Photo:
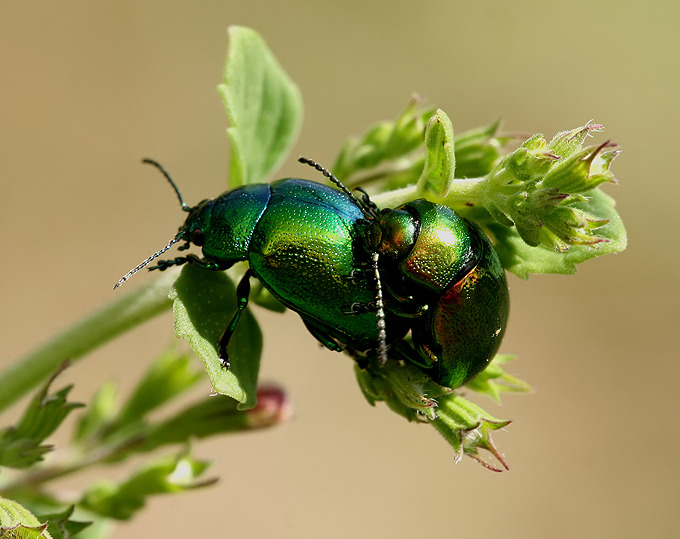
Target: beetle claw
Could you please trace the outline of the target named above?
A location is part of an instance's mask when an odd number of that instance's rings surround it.
[[[373,270],[369,266],[362,268],[356,268],[352,270],[349,274],[342,276],[346,279],[352,283],[357,285],[369,279],[373,279]]]
[[[371,302],[365,303],[356,302],[352,303],[348,309],[343,311],[343,314],[348,315],[355,315],[364,314],[368,312],[378,311],[375,303]]]

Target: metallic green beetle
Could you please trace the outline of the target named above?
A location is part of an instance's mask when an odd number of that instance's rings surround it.
[[[345,350],[360,363],[376,356],[383,362],[389,358],[409,361],[425,369],[437,383],[456,388],[484,369],[499,347],[508,316],[508,291],[504,272],[492,245],[482,231],[447,207],[419,199],[394,209],[379,210],[366,195],[358,198],[320,165],[302,158],[334,182],[338,188],[300,179],[286,179],[267,184],[254,184],[238,188],[190,208],[179,199],[188,216],[173,240],[122,278],[116,286],[170,248],[175,242],[184,241],[181,251],[193,244],[202,248],[203,259],[192,255],[158,262],[153,270],[188,263],[212,270],[222,271],[239,261],[247,261],[249,269],[237,289],[237,311],[219,342],[218,352],[228,368],[227,346],[248,300],[250,278],[254,276],[288,308],[298,313],[313,336],[331,350]],[[157,166],[177,189],[159,164],[147,161]]]
[[[450,208],[421,199],[403,205],[398,208],[382,210],[369,233],[369,248],[379,253],[381,262],[380,272],[386,292],[386,310],[395,313],[406,310],[418,314],[411,318],[411,334],[415,353],[408,353],[407,359],[426,368],[433,379],[443,385],[455,388],[465,383],[485,368],[498,350],[506,327],[509,309],[509,295],[504,270],[493,246],[485,234],[475,225],[462,218]]]

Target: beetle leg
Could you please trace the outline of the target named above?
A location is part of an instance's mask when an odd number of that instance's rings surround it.
[[[354,268],[350,274],[344,276],[344,278],[351,282],[353,284],[358,284],[367,279],[372,278],[373,273],[371,268],[359,269]]]
[[[339,343],[324,330],[308,320],[303,318],[303,321],[307,329],[313,337],[314,337],[325,347],[332,351],[341,352],[345,349]]]
[[[391,312],[403,318],[411,318],[416,319],[425,316],[429,311],[429,304],[411,305],[405,305],[397,303],[390,303]]]
[[[215,262],[202,259],[195,255],[190,254],[185,257],[179,257],[168,260],[162,260],[158,261],[156,266],[150,267],[148,271],[157,270],[163,271],[174,266],[179,266],[188,263],[196,267],[209,270],[216,271],[223,270],[228,268],[222,266]]]
[[[402,359],[413,364],[426,369],[429,369],[433,367],[437,361],[437,357],[429,349],[425,350],[420,346],[417,351],[412,344],[403,339],[402,339],[392,344],[391,351]]]
[[[362,302],[354,302],[346,310],[341,311],[345,315],[353,315],[364,314],[368,312],[373,312],[378,310],[374,302],[360,303]]]
[[[417,352],[422,361],[421,365],[425,366],[426,368],[430,368],[434,366],[438,361],[438,357],[436,353],[432,350],[432,347],[426,344],[422,344],[417,347]]]
[[[426,315],[429,310],[429,304],[417,301],[412,295],[408,295],[400,294],[398,290],[389,284],[391,283],[385,283],[384,289],[389,299],[390,308],[391,312],[401,317],[408,318],[418,318]]]
[[[254,275],[249,269],[244,275],[237,287],[236,294],[236,310],[228,326],[218,341],[218,354],[222,364],[222,368],[228,370],[230,365],[227,347],[242,315],[248,304],[250,289],[250,277]]]
[[[210,261],[205,259],[202,259],[195,255],[191,254],[186,256],[186,260],[193,266],[208,270],[215,271],[219,271],[223,270],[228,269],[229,266],[224,266],[214,261]]]
[[[189,261],[187,257],[178,257],[173,259],[167,260],[160,260],[156,262],[156,265],[148,268],[150,272],[154,270],[164,271],[170,267],[183,265]]]

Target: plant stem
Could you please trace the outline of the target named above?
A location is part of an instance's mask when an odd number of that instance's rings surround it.
[[[65,458],[48,466],[37,469],[33,468],[23,474],[18,476],[12,481],[0,487],[0,496],[11,498],[15,492],[28,489],[37,490],[36,487],[64,476],[73,474],[92,466],[102,464],[120,453],[124,453],[130,446],[141,443],[144,438],[139,436],[132,436],[121,443],[112,445],[106,444],[100,447],[87,450],[74,450],[72,445],[69,453]]]
[[[455,206],[470,203],[477,203],[483,200],[483,191],[486,187],[485,185],[486,177],[479,178],[456,179],[452,182],[449,193],[443,198],[434,197],[428,192],[427,199],[450,206]],[[382,208],[392,208],[417,198],[422,198],[425,194],[419,191],[415,185],[411,185],[406,187],[370,196],[372,201]]]
[[[119,297],[103,308],[89,316],[12,364],[0,374],[0,411],[5,409],[50,376],[66,360],[76,360],[127,330],[150,319],[171,307],[171,302],[168,298],[169,289],[177,276],[175,271],[170,271],[146,286]]]
[[[452,205],[471,202],[473,203],[482,201],[484,198],[484,192],[486,185],[487,176],[477,178],[455,179],[451,184],[449,193],[443,200]]]

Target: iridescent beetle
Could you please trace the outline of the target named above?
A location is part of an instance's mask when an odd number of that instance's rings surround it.
[[[250,266],[237,288],[237,310],[216,347],[225,367],[229,367],[227,345],[249,300],[250,278],[256,277],[283,305],[299,314],[311,334],[330,350],[346,351],[359,362],[375,356],[382,363],[392,358],[409,361],[421,367],[438,383],[455,389],[486,368],[499,347],[507,321],[509,305],[508,288],[503,268],[489,238],[475,225],[465,220],[450,208],[421,199],[393,208],[379,209],[365,193],[358,198],[328,171],[308,158],[299,160],[316,168],[334,183],[335,187],[299,179],[282,179],[269,184],[252,184],[240,187],[191,207],[184,203],[172,179],[156,161],[144,160],[161,170],[173,187],[184,210],[189,214],[176,236],[166,246],[125,275],[115,287],[182,240],[181,251],[193,245],[202,248],[203,258],[191,255],[158,261],[155,270],[187,263],[220,272],[243,260]]]

